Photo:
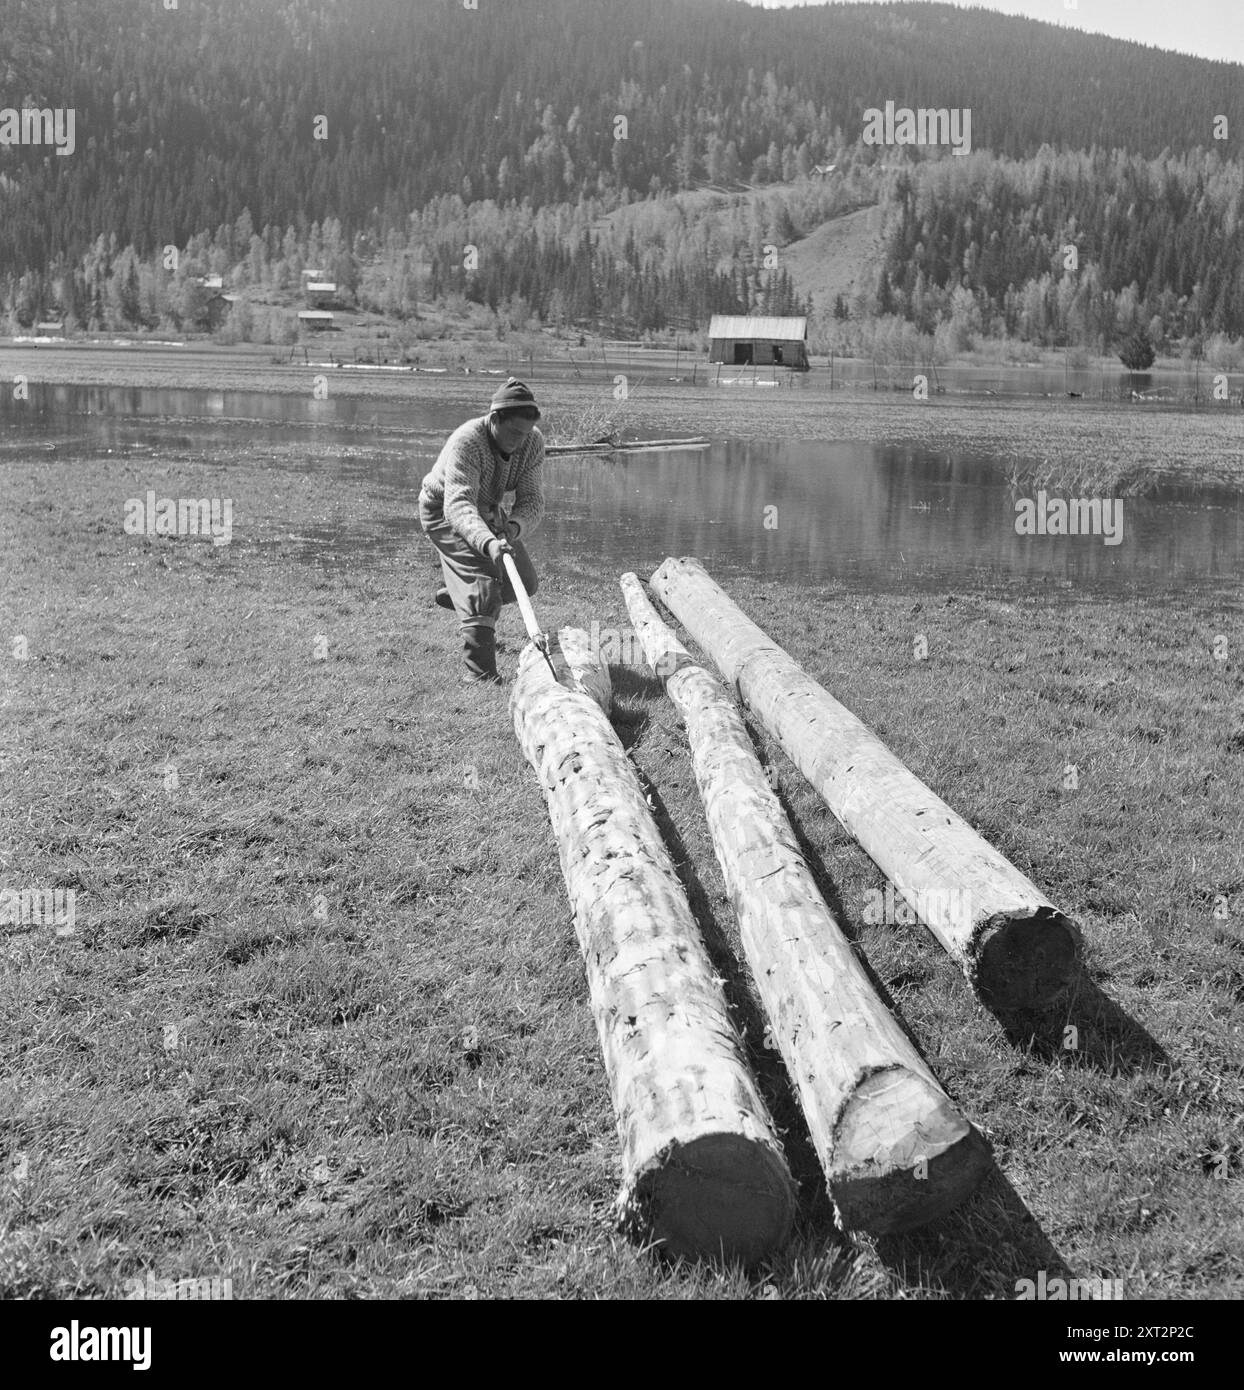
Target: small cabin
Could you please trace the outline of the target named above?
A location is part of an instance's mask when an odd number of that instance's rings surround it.
[[[791,317],[713,315],[709,327],[710,348],[708,361],[733,365],[764,365],[785,366],[795,370],[809,370],[809,364],[806,350],[807,316]]]
[[[197,277],[197,282],[208,294],[221,292],[223,288],[223,279],[220,274]]]
[[[38,322],[34,325],[36,334],[40,336],[64,336],[64,320],[59,320]]]
[[[311,310],[305,310],[298,313],[298,318],[301,326],[307,330],[317,332],[333,329],[334,315],[330,312]]]

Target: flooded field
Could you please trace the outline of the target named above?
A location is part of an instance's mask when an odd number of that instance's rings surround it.
[[[973,442],[723,438],[710,431],[711,447],[618,457],[552,456],[546,463],[547,520],[531,542],[534,555],[588,551],[620,570],[654,568],[667,554],[695,554],[721,574],[744,573],[802,584],[842,578],[863,589],[887,587],[919,578],[946,587],[1015,578],[1057,586],[1164,589],[1244,577],[1244,493],[1227,486],[1158,485],[1137,496],[1029,485],[1002,468],[997,452]],[[386,399],[191,388],[84,386],[32,383],[30,400],[0,406],[5,429],[0,458],[113,456],[127,462],[119,492],[178,496],[178,464],[206,464],[220,472],[216,495],[227,496],[230,465],[237,461],[367,482],[369,497],[347,515],[287,515],[282,537],[308,563],[383,565],[426,552],[414,505],[419,484],[450,430],[479,409],[457,390]],[[1054,498],[1095,496],[1110,509],[1078,534],[1017,530],[1018,506],[1026,501],[1047,510]],[[234,542],[270,540],[248,530],[245,511],[234,515]]]

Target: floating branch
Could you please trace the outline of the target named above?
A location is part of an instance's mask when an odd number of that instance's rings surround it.
[[[545,444],[545,454],[604,453],[622,453],[661,449],[684,449],[709,447],[711,441],[703,436],[675,439],[639,440],[622,444],[605,441],[583,444]]]

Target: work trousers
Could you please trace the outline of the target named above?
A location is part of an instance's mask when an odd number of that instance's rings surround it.
[[[497,567],[470,547],[446,521],[431,518],[420,508],[420,524],[439,554],[444,583],[452,601],[461,626],[465,629],[474,626],[494,627],[504,604],[517,601],[502,561]],[[510,542],[516,567],[528,595],[534,595],[538,586],[537,576],[528,553],[519,539]],[[504,515],[488,519],[501,531],[504,527]]]

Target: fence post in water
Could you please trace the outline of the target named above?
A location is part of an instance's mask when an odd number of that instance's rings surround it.
[[[609,675],[584,631],[561,629],[553,657],[558,680],[531,642],[523,650],[509,707],[520,747],[537,775],[557,845],[621,1140],[623,1182],[616,1207],[625,1227],[674,1256],[719,1255],[751,1262],[773,1254],[786,1239],[794,1213],[793,1184],[771,1120],[744,1060],[719,981],[635,770],[606,714],[610,701]]]
[[[793,1081],[843,1227],[877,1234],[905,1230],[941,1216],[973,1191],[990,1162],[985,1140],[960,1114],[881,1000],[818,890],[777,797],[767,781],[736,705],[717,680],[693,659],[657,614],[633,573],[620,579],[628,611],[647,658],[683,719],[716,855],[737,918],[744,950],[775,1039]]]
[[[652,588],[702,648],[832,810],[960,966],[983,1002],[1000,1011],[1051,1004],[1071,983],[1080,962],[1080,937],[1076,926],[1022,874],[925,785],[851,712],[841,705],[735,605],[694,558],[667,558],[651,579]]]

